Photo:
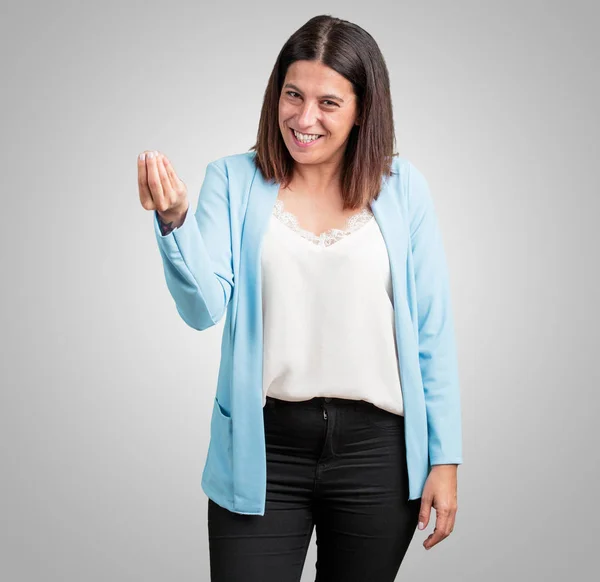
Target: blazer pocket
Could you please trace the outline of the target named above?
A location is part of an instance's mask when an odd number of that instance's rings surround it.
[[[231,490],[233,479],[232,452],[232,419],[230,415],[221,405],[215,396],[213,406],[213,410],[211,420],[210,439],[207,462],[207,474],[210,475],[210,480],[217,483],[226,490],[227,494],[231,496]]]
[[[211,440],[215,439],[217,447],[220,451],[231,451],[232,445],[232,419],[230,414],[223,407],[215,395],[213,413],[211,423]]]
[[[224,419],[229,422],[231,422],[231,416],[223,407],[218,400],[219,399],[215,396],[214,400],[216,407],[217,410],[220,416]]]

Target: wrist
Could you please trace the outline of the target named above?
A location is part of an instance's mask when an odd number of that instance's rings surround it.
[[[169,211],[163,212],[156,210],[161,231],[164,235],[181,226],[185,220],[188,209],[187,205],[183,210],[179,209],[170,209]]]

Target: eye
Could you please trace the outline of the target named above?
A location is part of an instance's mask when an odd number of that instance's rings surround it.
[[[297,98],[294,96],[300,96],[294,91],[287,91],[286,94],[293,98]],[[327,103],[337,107],[339,105],[338,104],[330,100],[324,100],[323,103]]]

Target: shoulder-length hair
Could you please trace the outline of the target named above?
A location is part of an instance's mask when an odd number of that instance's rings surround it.
[[[278,106],[283,83],[289,66],[297,60],[318,61],[336,71],[351,83],[357,100],[359,126],[355,124],[350,132],[341,170],[341,186],[344,209],[356,209],[377,198],[381,188],[382,177],[392,175],[392,158],[399,155],[395,151],[395,136],[388,70],[381,51],[372,36],[356,24],[328,15],[319,15],[310,19],[289,38],[281,49],[270,76],[264,95],[256,143],[249,150],[255,150],[254,163],[267,181],[277,181],[287,187],[292,178],[295,161],[289,152],[281,134],[278,121]]]

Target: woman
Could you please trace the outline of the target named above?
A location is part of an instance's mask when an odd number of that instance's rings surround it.
[[[265,93],[256,143],[249,152],[223,157],[208,164],[195,213],[190,213],[186,189],[165,155],[148,151],[137,160],[142,207],[154,211],[154,227],[168,286],[182,320],[198,331],[213,326],[226,314],[217,389],[211,417],[211,438],[201,483],[208,502],[211,580],[292,582],[299,580],[314,527],[317,535],[317,580],[340,581],[393,581],[416,529],[428,525],[432,506],[436,509],[436,528],[423,544],[427,550],[452,532],[457,508],[457,465],[462,463],[460,400],[448,275],[440,231],[426,179],[411,163],[394,153],[394,129],[387,68],[375,40],[359,26],[324,14],[311,19],[288,39],[278,56]]]

